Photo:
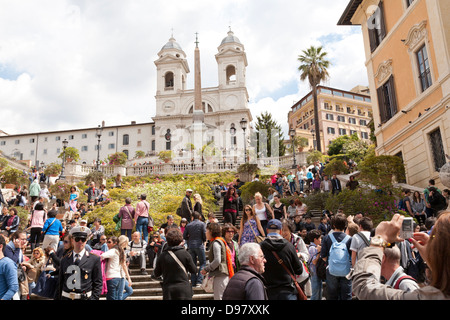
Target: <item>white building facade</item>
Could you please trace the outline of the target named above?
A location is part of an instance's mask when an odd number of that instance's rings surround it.
[[[231,160],[244,157],[244,137],[249,137],[252,118],[248,105],[248,95],[245,76],[247,64],[247,60],[243,45],[230,30],[218,48],[216,56],[218,71],[218,87],[201,88],[205,128],[202,145],[195,145],[195,152],[189,151],[189,144],[193,143],[191,128],[193,121],[194,89],[186,89],[187,76],[190,72],[185,53],[173,37],[161,49],[155,62],[157,73],[156,114],[150,122],[137,124],[134,120],[130,125],[106,126],[103,122],[100,143],[96,133],[97,128],[92,128],[11,135],[4,133],[0,134],[0,151],[8,157],[28,161],[29,165],[39,167],[54,162],[61,162],[57,157],[63,150],[63,141],[68,140],[68,146],[78,149],[80,156],[79,163],[95,164],[98,156],[98,144],[100,149],[99,160],[105,160],[111,154],[118,152],[125,152],[132,163],[146,161],[159,162],[157,155],[159,151],[172,150],[174,154],[174,162],[190,160],[207,143],[216,148],[216,158]],[[136,151],[143,151],[147,156],[141,161],[131,160],[135,157]],[[247,123],[245,133],[239,122],[244,119]]]

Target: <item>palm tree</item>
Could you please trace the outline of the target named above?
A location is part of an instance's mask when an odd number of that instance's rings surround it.
[[[317,93],[317,86],[323,81],[327,80],[329,76],[328,69],[331,63],[326,58],[327,52],[323,51],[323,46],[317,47],[312,46],[306,50],[302,50],[303,54],[298,56],[298,61],[301,63],[298,69],[301,73],[300,78],[303,82],[307,78],[313,92],[314,104],[314,113],[315,133],[317,150],[321,152],[321,143],[318,112]]]

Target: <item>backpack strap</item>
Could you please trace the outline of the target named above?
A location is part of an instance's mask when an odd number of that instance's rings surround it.
[[[370,242],[369,241],[365,236],[365,235],[360,232],[357,233],[367,246],[370,246]]]
[[[333,243],[337,242],[333,234],[331,233],[330,232],[329,236],[332,242]]]
[[[348,242],[351,237],[348,235],[345,236],[345,237],[341,242],[345,244]]]
[[[395,289],[399,289],[400,284],[403,280],[407,279],[412,280],[415,282],[417,282],[414,278],[408,275],[403,275],[403,276],[398,278],[395,283],[394,288]]]

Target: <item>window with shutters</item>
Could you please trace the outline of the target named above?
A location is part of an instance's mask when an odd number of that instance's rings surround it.
[[[442,166],[446,163],[446,159],[443,144],[441,133],[439,128],[429,133],[429,138],[431,149],[433,163],[435,171],[439,171]]]
[[[421,85],[422,92],[424,91],[431,86],[432,82],[430,67],[427,51],[425,44],[416,52],[416,55],[419,74],[419,78]]]
[[[377,90],[380,118],[380,122],[383,123],[387,122],[390,119],[397,113],[397,105],[395,89],[394,80],[392,75],[384,84],[380,86]]]
[[[367,21],[367,25],[368,29],[371,52],[374,52],[375,50],[381,43],[386,36],[387,32],[386,33],[386,28],[384,16],[384,10],[383,1],[380,2],[376,10]]]

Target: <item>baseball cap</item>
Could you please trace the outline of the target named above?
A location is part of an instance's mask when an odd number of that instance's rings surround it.
[[[267,229],[277,230],[281,230],[282,229],[282,225],[280,221],[277,219],[272,219],[268,222]]]

